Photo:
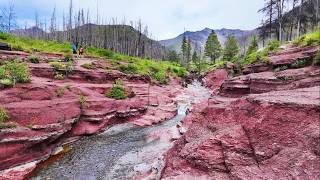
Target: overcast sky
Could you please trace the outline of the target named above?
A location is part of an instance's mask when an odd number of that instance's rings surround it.
[[[174,37],[182,33],[184,29],[192,31],[200,30],[206,27],[215,29],[226,28],[253,29],[257,27],[261,21],[262,15],[257,13],[263,4],[264,0],[73,0],[75,9],[84,8],[86,12],[89,7],[92,19],[96,16],[97,6],[100,16],[105,20],[109,20],[113,17],[119,20],[126,18],[127,22],[141,19],[144,24],[148,25],[149,31],[153,34],[153,38],[160,40]],[[16,15],[18,19],[18,24],[23,27],[25,23],[30,27],[34,22],[35,11],[39,14],[40,19],[48,19],[49,21],[54,6],[56,6],[59,19],[64,12],[68,12],[69,0],[14,0],[15,4]],[[10,0],[0,0],[0,6],[7,5]],[[60,18],[60,23],[63,21]]]

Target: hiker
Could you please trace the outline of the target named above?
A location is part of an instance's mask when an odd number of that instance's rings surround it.
[[[81,46],[80,45],[79,52],[79,57],[81,57],[82,56],[84,52],[84,48]]]
[[[72,50],[73,54],[77,54],[77,47],[75,43],[73,43],[72,46]]]

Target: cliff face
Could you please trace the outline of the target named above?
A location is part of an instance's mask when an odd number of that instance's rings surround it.
[[[218,93],[212,96],[209,101],[196,105],[184,121],[184,125],[188,130],[175,144],[173,148],[166,154],[166,165],[162,174],[162,179],[283,179],[320,179],[320,103],[320,67],[311,65],[312,58],[319,47],[312,47],[315,53],[310,53],[310,48],[298,48],[288,47],[287,49],[270,57],[272,65],[259,73],[250,72],[246,75],[230,78],[220,83],[220,70],[208,74],[204,82],[216,92],[218,88]],[[306,67],[295,67],[291,66],[301,56],[296,56],[298,52],[305,55],[303,59],[307,61]],[[273,72],[279,63],[283,63],[285,58],[289,69]]]
[[[0,90],[0,104],[6,111],[9,116],[9,121],[15,124],[15,128],[8,128],[0,129],[0,179],[21,179],[35,168],[38,162],[44,160],[60,151],[61,147],[65,144],[77,140],[83,136],[91,135],[103,131],[111,125],[128,122],[141,126],[146,126],[158,123],[176,116],[176,105],[173,99],[182,89],[178,79],[172,80],[170,85],[166,86],[149,85],[150,78],[138,75],[127,75],[115,70],[105,71],[106,67],[111,66],[107,60],[82,58],[77,60],[74,69],[65,80],[54,80],[54,69],[48,64],[48,60],[57,58],[62,55],[47,54],[43,55],[39,54],[40,64],[27,63],[30,69],[32,82],[27,84],[18,84],[12,88]],[[113,84],[118,78],[122,79],[129,98],[124,100],[118,100],[107,98],[105,93],[111,90]],[[18,56],[25,60],[28,54],[20,52],[10,52],[0,51],[0,61],[6,61]],[[81,65],[86,63],[91,63],[95,70],[84,69]]]

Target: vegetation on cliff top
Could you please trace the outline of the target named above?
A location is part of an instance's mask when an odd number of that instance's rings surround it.
[[[186,69],[179,64],[174,62],[164,61],[157,61],[149,59],[146,59],[124,55],[105,49],[97,48],[93,47],[89,47],[85,49],[85,55],[90,56],[96,58],[105,58],[109,61],[119,70],[127,74],[132,73],[144,75],[150,75],[150,77],[162,84],[166,84],[164,80],[169,74],[178,77],[186,77],[187,73]],[[68,42],[63,43],[59,43],[54,41],[46,41],[37,39],[33,39],[26,37],[18,37],[8,34],[0,33],[0,42],[7,43],[15,50],[19,50],[31,53],[34,52],[60,53],[67,57],[71,52],[71,46]],[[51,64],[55,67],[58,64]],[[59,69],[63,67],[57,67]]]

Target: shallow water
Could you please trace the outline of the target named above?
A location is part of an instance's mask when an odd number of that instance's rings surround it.
[[[38,180],[41,179],[68,180],[77,180],[116,179],[131,179],[140,173],[144,173],[151,169],[151,164],[157,161],[158,158],[171,147],[172,143],[167,138],[150,138],[150,134],[157,132],[169,132],[174,135],[177,130],[176,126],[186,115],[187,110],[192,104],[208,99],[210,95],[210,91],[204,87],[199,82],[195,82],[187,87],[184,92],[177,97],[178,103],[178,115],[170,120],[155,126],[149,127],[139,127],[129,123],[122,124],[113,126],[101,134],[89,137],[84,137],[81,140],[70,145],[71,151],[58,161],[39,171],[32,179]]]

